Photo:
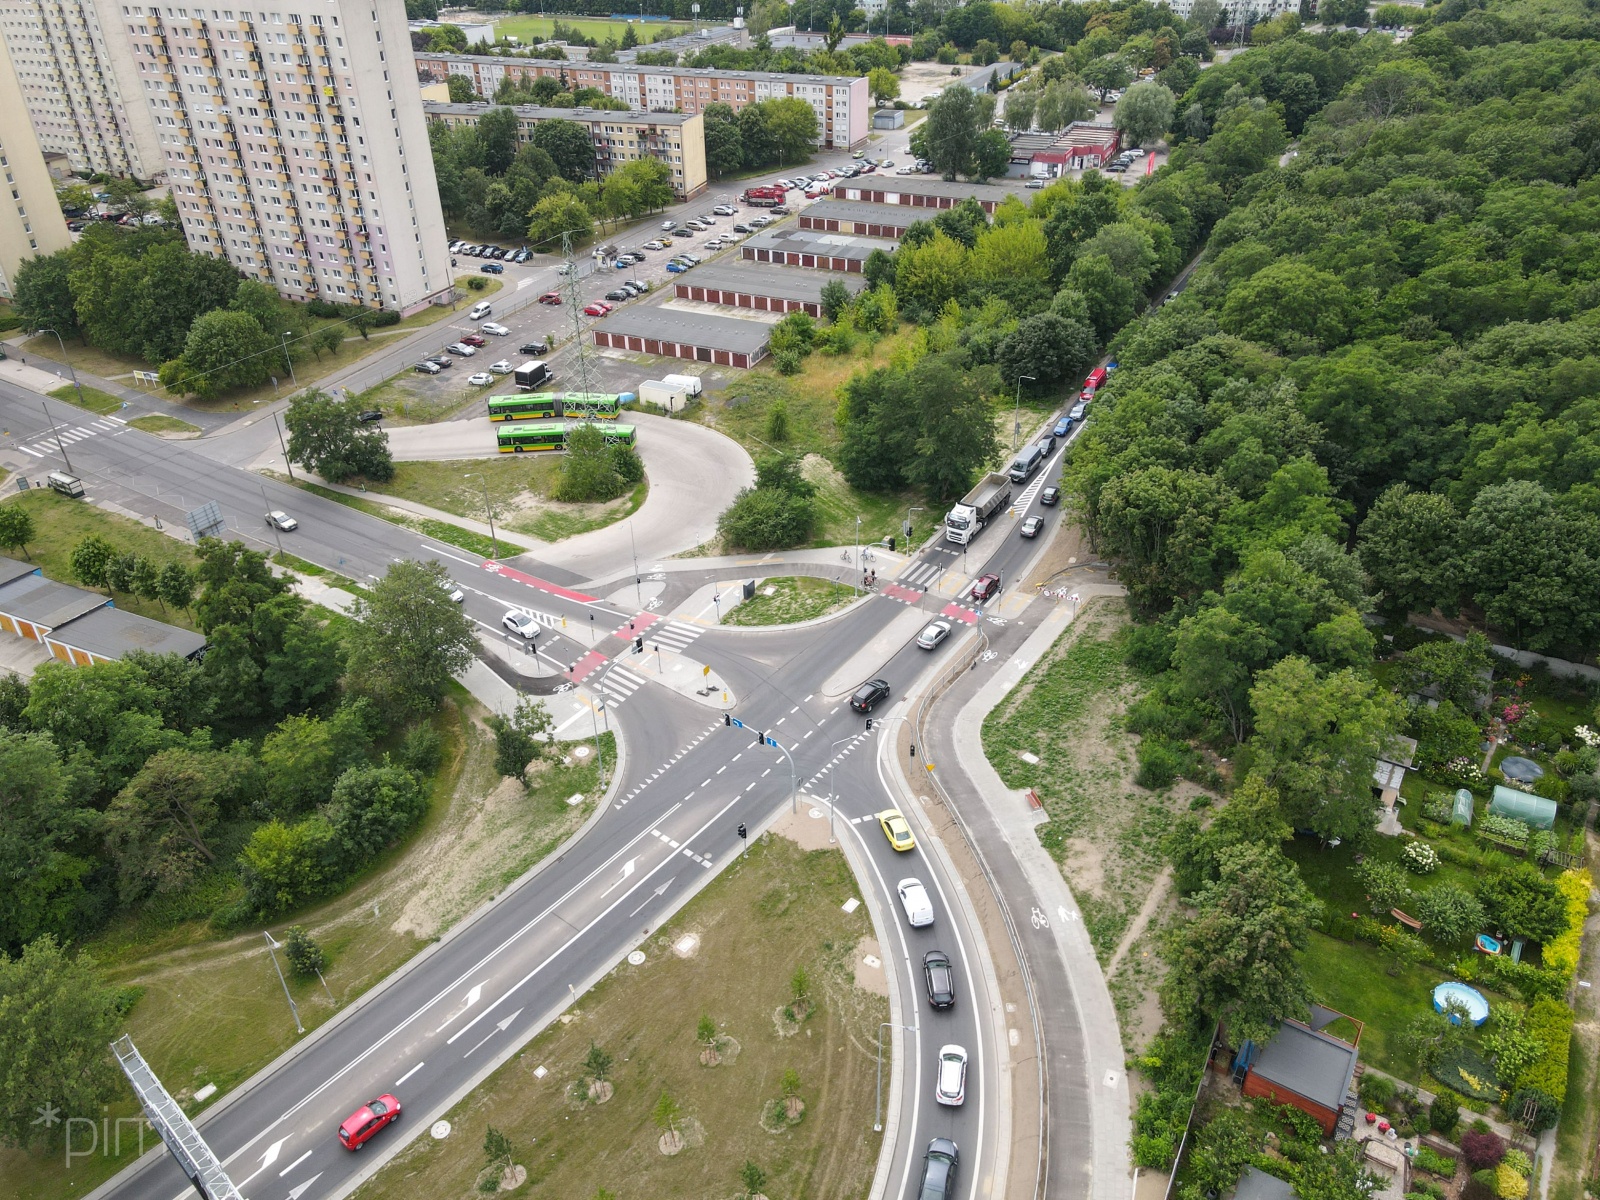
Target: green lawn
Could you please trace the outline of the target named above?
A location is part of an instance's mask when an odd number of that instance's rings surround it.
[[[185,421],[163,414],[151,414],[129,420],[130,425],[143,431],[154,434],[174,433],[195,434],[201,432],[199,427]]]
[[[348,494],[296,478],[293,485],[322,497],[416,531],[432,538],[486,557],[495,557],[501,547],[489,537],[450,523],[428,518],[413,516],[379,502]],[[287,478],[273,473],[275,477],[290,482]]]
[[[53,390],[48,394],[53,398],[100,415],[105,415],[119,411],[123,405],[122,400],[94,387],[81,387],[81,396],[79,387],[70,384]]]
[[[493,20],[497,38],[516,37],[524,43],[536,40],[549,40],[553,35],[553,25],[557,20],[583,37],[602,41],[609,36],[620,42],[630,22],[591,18],[558,16],[553,18],[532,15],[498,16]],[[670,36],[689,30],[692,26],[679,22],[652,22],[632,22],[642,44],[653,42],[661,32]]]
[[[755,597],[738,605],[722,623],[729,625],[756,626],[794,623],[814,619],[849,604],[859,594],[856,589],[830,580],[809,576],[774,577],[759,582]]]

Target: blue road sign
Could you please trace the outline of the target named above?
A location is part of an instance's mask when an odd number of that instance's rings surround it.
[[[741,728],[745,728],[744,722],[737,718],[731,718],[732,724],[734,727]]]
[[[772,737],[769,736],[764,739],[767,745],[774,748],[778,748],[778,742]]]

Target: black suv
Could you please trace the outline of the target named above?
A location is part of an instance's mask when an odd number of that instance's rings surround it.
[[[861,685],[851,697],[850,706],[856,711],[865,713],[870,711],[880,702],[889,696],[891,688],[888,682],[882,679],[873,679]]]
[[[931,1006],[936,1009],[952,1008],[955,1000],[953,965],[948,955],[939,949],[925,953],[923,960],[923,966],[927,996]]]

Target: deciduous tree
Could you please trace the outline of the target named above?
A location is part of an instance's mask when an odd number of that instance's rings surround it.
[[[442,565],[409,561],[392,564],[384,578],[373,585],[357,609],[358,624],[348,637],[348,679],[358,693],[371,696],[385,712],[400,716],[432,711],[448,682],[467,667],[478,645],[473,626],[444,592],[446,576]]]

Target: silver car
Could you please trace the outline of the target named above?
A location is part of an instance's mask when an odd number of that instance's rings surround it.
[[[537,637],[539,630],[539,623],[532,615],[516,612],[510,612],[503,617],[502,624],[508,630],[526,639],[532,639]]]
[[[950,635],[952,627],[947,621],[934,621],[924,628],[916,639],[917,645],[921,648],[929,650],[935,649]]]
[[[940,1048],[936,1082],[935,1100],[942,1105],[957,1106],[964,1104],[968,1057],[964,1047],[954,1044],[947,1044]]]

